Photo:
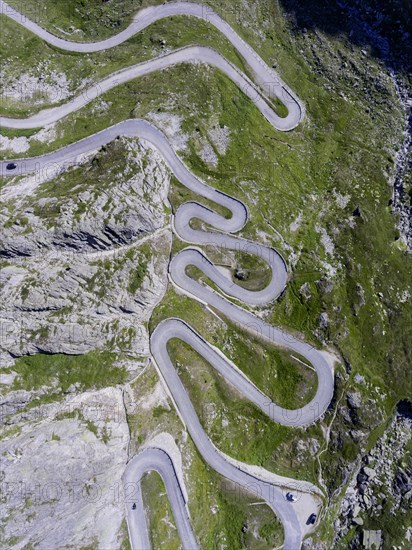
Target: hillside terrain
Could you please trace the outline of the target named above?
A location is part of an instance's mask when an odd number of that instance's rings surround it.
[[[203,20],[181,15],[159,20],[112,49],[82,55],[53,47],[5,15],[1,15],[0,54],[0,117],[24,118],[70,101],[115,71],[189,45],[211,46],[251,78],[250,70],[228,39],[207,22],[207,5],[221,15],[302,100],[306,112],[302,123],[290,132],[279,132],[263,117],[256,104],[222,72],[202,62],[182,63],[129,81],[93,98],[86,106],[45,127],[23,130],[0,127],[0,155],[9,160],[46,154],[128,119],[141,118],[160,128],[189,170],[209,185],[244,202],[251,218],[238,235],[277,249],[286,262],[289,281],[278,299],[266,306],[247,306],[256,316],[326,352],[335,371],[332,403],[317,422],[305,427],[284,426],[273,422],[213,369],[205,359],[181,340],[172,340],[167,348],[208,438],[226,455],[274,474],[320,487],[315,496],[320,516],[302,546],[307,549],[410,548],[412,537],[411,345],[412,333],[410,127],[410,9],[404,1],[298,2],[291,0],[208,0]],[[169,260],[186,246],[170,222],[183,202],[195,201],[226,215],[227,211],[184,187],[155,148],[143,139],[119,136],[68,166],[50,165],[41,174],[0,178],[2,200],[0,256],[2,295],[0,302],[1,344],[0,354],[2,515],[0,529],[2,545],[12,548],[130,548],[122,491],[122,474],[128,460],[154,442],[179,456],[193,529],[201,548],[274,548],[283,544],[283,525],[263,502],[225,480],[203,461],[160,377],[150,352],[150,336],[161,321],[178,316],[236,365],[274,403],[292,410],[312,401],[319,383],[315,372],[290,351],[266,343],[219,312],[185,295],[170,281]],[[25,1],[9,0],[10,4],[56,36],[79,43],[105,39],[125,29],[138,9],[157,2],[118,0]],[[153,548],[180,548],[180,540],[161,478],[154,472],[143,478],[142,489]],[[205,245],[206,254],[233,283],[253,291],[263,289],[271,279],[267,264],[244,250],[228,251]],[[213,285],[200,269],[190,266],[191,278]],[[278,116],[286,115],[283,103],[271,103]]]

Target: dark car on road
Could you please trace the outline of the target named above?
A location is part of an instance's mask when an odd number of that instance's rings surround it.
[[[132,510],[135,510],[136,508],[136,503],[133,503],[132,508]]]
[[[315,523],[317,516],[315,513],[312,513],[309,517],[306,523],[307,525],[311,524],[315,524]]]
[[[8,163],[6,166],[6,170],[13,170],[17,168],[17,165],[14,163]]]

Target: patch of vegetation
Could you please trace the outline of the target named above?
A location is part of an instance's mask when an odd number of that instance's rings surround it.
[[[143,255],[140,260],[138,265],[133,270],[130,277],[127,289],[131,294],[135,294],[141,287],[143,281],[147,273],[148,269],[148,258]]]
[[[13,426],[12,426],[2,430],[0,434],[0,440],[8,439],[18,437],[22,431],[22,427],[15,425]]]
[[[5,543],[8,547],[12,547],[17,545],[21,539],[22,538],[17,536],[13,536],[11,537],[5,541]]]
[[[271,281],[272,273],[266,261],[250,253],[241,251],[235,254],[235,265],[232,269],[232,279],[235,284],[249,290],[260,290],[266,287],[269,283]]]
[[[94,434],[96,438],[98,438],[99,432],[97,425],[92,421],[91,420],[87,420],[86,422],[86,426],[89,431]]]
[[[170,412],[170,409],[166,408],[162,406],[157,406],[153,409],[152,413],[155,418],[159,418],[162,415],[166,413]]]
[[[159,548],[163,546],[171,550],[178,550],[180,547],[180,538],[176,526],[164,484],[161,478],[157,472],[150,472],[144,476],[141,483],[144,506],[148,513],[149,523],[148,527],[150,544],[152,548]]]
[[[99,546],[99,541],[97,537],[93,537],[92,541],[91,543],[80,547],[80,550],[98,550]],[[85,486],[86,492],[89,486]]]
[[[224,350],[233,361],[272,401],[281,406],[290,409],[295,409],[301,407],[313,398],[317,389],[317,380],[316,373],[309,367],[305,367],[307,360],[297,354],[292,354],[285,350],[271,346],[265,345],[257,339],[250,336],[228,323]]]
[[[59,354],[50,355],[40,354],[17,358],[13,370],[18,374],[13,383],[13,389],[20,389],[31,390],[38,389],[44,386],[52,386],[54,382],[61,392],[66,392],[71,385],[76,384],[79,390],[98,389],[124,383],[127,379],[127,372],[125,368],[115,366],[116,354],[100,351],[93,351],[83,355],[74,356]]]

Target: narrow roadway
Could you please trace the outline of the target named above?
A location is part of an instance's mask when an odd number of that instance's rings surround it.
[[[43,110],[25,119],[18,119],[6,117],[0,117],[0,126],[18,129],[31,129],[36,128],[57,122],[63,117],[77,111],[95,99],[113,88],[142,76],[150,74],[156,71],[168,68],[180,63],[203,62],[220,70],[234,82],[255,104],[268,121],[275,127],[282,130],[289,130],[295,127],[299,119],[298,111],[293,110],[294,102],[288,103],[289,115],[283,118],[279,117],[270,106],[265,96],[247,76],[213,49],[200,46],[187,46],[151,60],[137,64],[115,72],[103,80],[86,89],[82,93],[63,105]]]
[[[85,43],[69,41],[56,37],[14,9],[5,2],[0,0],[0,13],[14,20],[50,44],[66,51],[85,53],[97,52],[111,48],[124,42],[151,24],[161,19],[179,15],[190,16],[202,19],[214,26],[228,39],[250,67],[254,80],[263,91],[270,97],[276,97],[287,105],[289,112],[287,117],[279,120],[283,130],[290,130],[298,125],[304,114],[304,109],[303,105],[293,92],[283,81],[275,70],[269,67],[257,53],[239,36],[233,28],[208,6],[189,2],[173,2],[145,8],[136,13],[130,25],[123,31],[105,40]],[[198,60],[208,62],[200,56]]]

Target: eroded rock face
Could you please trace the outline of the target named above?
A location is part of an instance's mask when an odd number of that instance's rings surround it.
[[[57,379],[47,380],[47,386],[15,386],[15,378],[22,379],[13,368],[16,357],[37,353],[78,355],[94,350],[106,350],[116,352],[117,364],[126,368],[129,378],[139,370],[149,354],[148,320],[166,290],[167,268],[171,244],[171,231],[166,210],[169,179],[168,171],[157,153],[133,141],[117,140],[115,144],[86,160],[83,166],[61,174],[54,182],[21,181],[9,187],[3,218],[6,224],[0,252],[3,257],[0,274],[1,293],[0,304],[0,477],[2,500],[2,539],[7,546],[18,542],[20,548],[27,545],[46,550],[59,547],[65,539],[74,547],[119,548],[127,537],[121,488],[121,476],[128,458],[129,432],[121,387],[110,387],[97,391],[83,391],[78,382],[63,390]]]
[[[171,232],[166,211],[169,173],[158,152],[135,140],[118,139],[87,159],[83,165],[63,173],[53,180],[40,183],[22,181],[7,187],[4,193],[6,200],[2,216],[6,222],[0,253],[4,259],[0,276],[3,296],[0,300],[1,350],[1,365],[7,366],[13,363],[11,357],[40,352],[53,353],[81,354],[111,343],[112,348],[136,355],[148,355],[148,335],[145,326],[154,307],[162,297],[166,287],[167,264],[171,240]]]
[[[93,154],[84,157],[82,167],[72,167],[62,172],[50,171],[50,177],[30,175],[3,190],[2,195],[4,206],[0,212],[0,220],[4,226],[0,247],[0,258],[14,258],[32,256],[39,258],[51,250],[56,254],[67,252],[95,252],[126,245],[164,226],[168,222],[165,212],[169,182],[169,171],[159,153],[147,144],[136,140],[118,139]]]
[[[117,249],[103,256],[95,255],[80,255],[60,256],[58,261],[53,260],[53,256],[46,256],[36,262],[29,260],[4,267],[1,276],[3,291],[0,303],[2,336],[1,344],[5,357],[7,353],[17,356],[41,352],[79,354],[101,347],[113,340],[114,348],[136,355],[148,355],[148,334],[144,325],[148,320],[154,307],[162,298],[166,285],[168,255],[171,239],[171,232],[166,229],[150,237],[145,246],[140,245]],[[152,249],[157,249],[157,254],[152,256]]]
[[[362,457],[360,464],[347,489],[341,505],[341,515],[335,523],[336,542],[348,533],[350,528],[354,526],[358,529],[353,536],[352,547],[361,541],[366,548],[373,548],[374,543],[378,549],[386,536],[379,529],[363,530],[364,519],[369,518],[369,524],[371,519],[379,526],[381,516],[389,514],[395,516],[399,514],[404,515],[409,508],[412,495],[412,458],[407,449],[412,436],[412,419],[398,409],[397,414],[375,446],[369,453]],[[405,530],[405,541],[409,540],[410,534],[406,526],[399,527]]]
[[[124,514],[121,493],[121,477],[127,458],[129,434],[123,403],[121,388],[109,388],[95,392],[88,392],[78,396],[70,396],[59,405],[53,404],[43,407],[41,415],[14,425],[14,434],[0,443],[1,465],[2,513],[3,541],[18,540],[21,547],[29,543],[39,549],[58,548],[64,539],[77,548],[94,544],[100,548],[118,548]]]

